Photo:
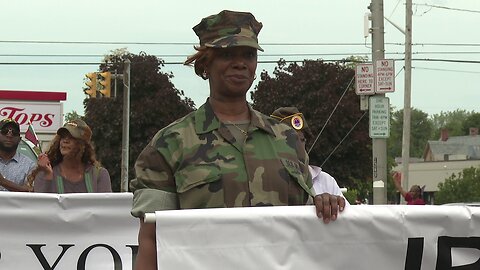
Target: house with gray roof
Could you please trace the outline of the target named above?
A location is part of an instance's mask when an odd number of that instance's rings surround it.
[[[408,186],[414,185],[425,186],[424,192],[428,201],[433,204],[434,202],[434,192],[438,190],[438,184],[443,182],[453,174],[457,175],[465,169],[472,167],[480,167],[480,135],[478,135],[478,128],[471,128],[469,136],[457,136],[449,137],[447,130],[442,130],[441,136],[439,140],[429,140],[426,145],[423,157],[423,161],[409,163],[409,173]],[[393,170],[396,171],[402,171],[403,167],[400,162]]]
[[[468,136],[457,136],[448,138],[446,141],[438,140],[440,141],[428,141],[424,153],[424,162],[435,161],[464,160],[480,160],[480,136],[476,135],[470,135]]]

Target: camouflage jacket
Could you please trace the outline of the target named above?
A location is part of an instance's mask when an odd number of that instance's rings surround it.
[[[304,205],[310,197],[312,183],[308,168],[308,156],[297,140],[296,133],[293,129],[251,108],[251,122],[245,142],[238,142],[227,128],[215,115],[208,101],[199,109],[172,123],[159,131],[141,153],[135,164],[136,179],[132,180],[130,187],[134,194],[132,215],[139,216],[156,210],[224,207],[290,205]]]

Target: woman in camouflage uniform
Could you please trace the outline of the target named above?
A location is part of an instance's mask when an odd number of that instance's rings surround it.
[[[185,65],[193,64],[196,74],[209,82],[210,94],[206,102],[197,110],[178,120],[159,131],[138,158],[135,165],[136,179],[131,182],[131,189],[134,193],[132,214],[140,218],[139,247],[135,269],[156,269],[155,225],[142,222],[144,214],[158,210],[231,207],[294,205],[305,205],[312,196],[311,188],[312,184],[308,169],[308,157],[304,149],[297,142],[296,132],[287,126],[251,108],[246,101],[246,94],[255,79],[257,63],[257,50],[264,51],[258,44],[257,36],[262,26],[251,13],[223,11],[218,14],[205,18],[193,28],[200,40],[200,45],[194,48],[198,51],[186,60]],[[338,205],[331,206],[327,197],[323,198],[315,198],[318,214],[327,222],[336,218]]]

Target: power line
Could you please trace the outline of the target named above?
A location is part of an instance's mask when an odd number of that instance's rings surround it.
[[[439,71],[452,72],[465,73],[480,74],[480,72],[474,71],[458,70],[446,69],[434,68],[416,67],[412,67],[415,69],[426,70]]]
[[[473,47],[479,47],[480,45],[480,43],[413,43],[412,46],[455,46],[468,47],[472,46]],[[401,45],[404,46],[404,44]]]
[[[328,161],[331,156],[338,148],[348,136],[355,128],[358,124],[364,117],[368,112],[369,111],[365,111],[362,115],[342,139],[334,148],[330,153],[325,159],[320,166],[322,168],[324,164]]]
[[[307,152],[307,154],[310,154],[314,146],[323,132],[325,128],[332,116],[335,111],[339,105],[341,101],[349,89],[355,79],[355,76],[353,76],[351,80],[345,89],[343,93],[337,102],[335,106],[330,114],[327,119],[319,133],[317,135],[314,141],[311,146]]]
[[[199,44],[191,42],[142,42],[120,41],[52,41],[30,40],[0,40],[0,43],[30,44],[59,44],[70,45],[74,44],[85,45],[155,45],[168,46],[172,45],[179,46],[194,46]],[[264,46],[360,46],[364,47],[366,43],[350,43],[332,42],[328,43],[310,42],[287,43],[283,42],[266,42],[261,44]],[[480,46],[480,43],[416,43],[411,46]],[[389,45],[404,46],[404,43],[392,42],[386,42],[385,45]]]
[[[446,59],[412,59],[412,61],[420,61],[437,62],[443,62],[460,63],[469,63],[480,64],[480,60],[464,60]]]
[[[33,65],[31,66],[40,65],[96,65],[105,64],[105,62],[0,62],[0,65]],[[448,59],[444,59],[416,58],[411,61],[436,62],[462,63],[467,64],[480,64],[480,60],[470,60]],[[321,61],[326,62],[341,62],[339,63],[358,62],[354,60],[342,59],[321,59]],[[285,59],[283,60],[287,63],[300,63],[306,61],[316,61],[311,59],[295,59],[291,60]],[[258,63],[261,64],[274,64],[278,63],[279,59],[277,60],[259,60]],[[183,65],[183,61],[166,61],[162,64],[167,65]],[[404,58],[391,59],[397,61],[404,61]],[[140,64],[143,62],[132,62],[132,64]]]
[[[293,53],[271,54],[262,54],[258,57],[276,57],[297,56],[340,56],[344,55],[353,56],[358,56],[358,55],[362,56],[368,54],[367,52],[357,52],[353,53]],[[37,54],[0,54],[0,57],[88,57],[86,58],[93,57],[105,57],[105,55],[95,54]],[[190,55],[184,54],[163,54],[161,55],[153,55],[159,58],[170,58],[181,57],[185,58]],[[404,54],[399,52],[397,53],[391,53],[394,54]]]
[[[389,18],[392,17],[392,16],[395,12],[397,8],[402,0],[398,0],[397,3],[391,13],[389,17]]]
[[[192,46],[197,44],[196,43],[186,42],[127,42],[121,41],[123,42],[105,41],[50,41],[30,40],[0,40],[0,43],[9,43],[32,44],[68,44],[97,45],[188,45]]]
[[[480,13],[480,11],[476,10],[465,9],[455,8],[448,7],[444,6],[433,5],[427,4],[413,4],[411,5],[420,6],[424,6],[432,8],[436,8],[449,10],[458,11],[467,12],[476,13]]]
[[[56,41],[26,40],[0,40],[0,43],[8,43],[41,44],[71,44],[94,45],[182,45],[195,46],[199,44],[195,42],[140,42],[120,41],[114,42],[116,41]],[[262,43],[262,45],[273,46],[364,46],[364,43],[318,43],[314,42],[294,43],[290,43],[273,42],[271,43]]]
[[[421,52],[412,52],[412,54],[443,54],[441,55],[448,54],[480,54],[480,51],[425,51]],[[400,54],[404,54],[404,52],[400,52],[402,53],[397,53]]]
[[[303,56],[361,56],[368,55],[368,52],[344,52],[342,53],[293,53],[271,54],[262,54],[258,57],[280,57]],[[51,57],[68,58],[66,57],[78,58],[82,57],[89,58],[93,58],[106,57],[102,54],[0,54],[0,57],[40,57],[38,58],[47,57]],[[419,51],[411,53],[416,55],[429,54],[443,54],[441,55],[450,54],[480,54],[480,51]],[[190,55],[184,54],[162,54],[160,55],[154,55],[155,57],[162,58],[185,58]],[[404,52],[387,52],[384,54],[391,55],[404,55]]]

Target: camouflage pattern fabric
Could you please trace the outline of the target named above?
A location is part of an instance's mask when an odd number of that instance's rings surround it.
[[[135,165],[136,178],[131,183],[130,187],[134,194],[132,215],[139,216],[156,210],[254,206],[304,205],[312,195],[311,191],[312,183],[308,168],[308,157],[305,151],[298,143],[296,132],[287,126],[250,108],[251,114],[251,122],[245,142],[238,142],[222,122],[215,115],[208,101],[197,110],[178,120],[159,131],[139,156]],[[176,201],[175,206],[162,206],[160,202],[165,201],[168,196],[173,194]]]
[[[263,50],[258,43],[258,35],[262,27],[262,23],[258,22],[252,14],[247,12],[238,12],[225,10],[217,14],[205,18],[197,25],[193,29],[197,36],[199,37],[201,46],[217,48],[224,48],[238,46],[247,46],[255,48],[263,52]]]

